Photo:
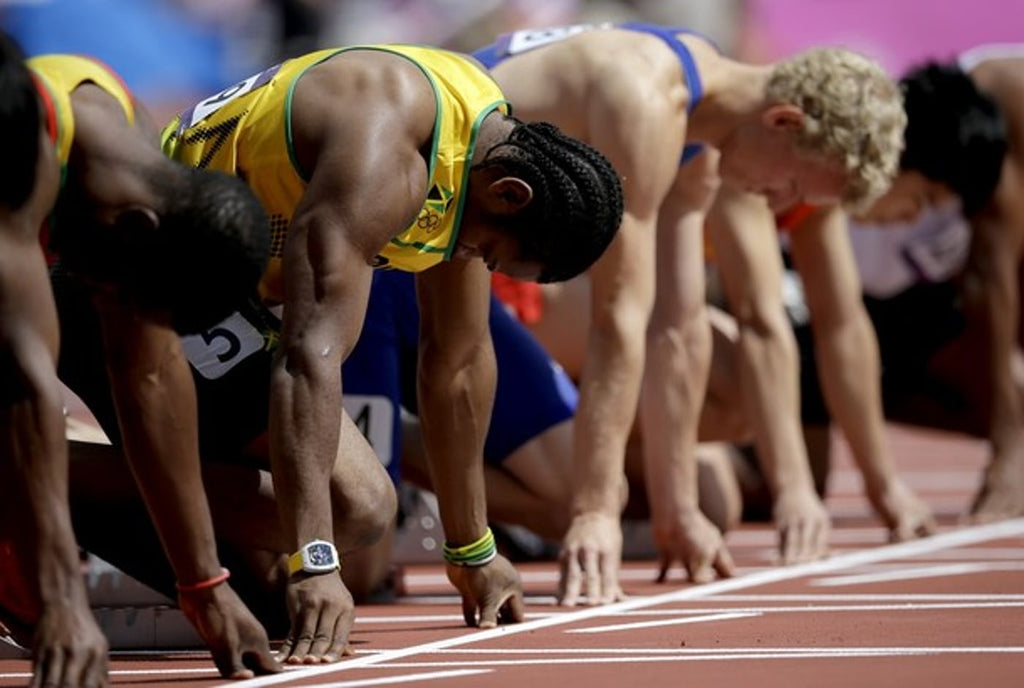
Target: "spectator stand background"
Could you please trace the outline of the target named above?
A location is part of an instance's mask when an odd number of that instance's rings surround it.
[[[964,50],[985,43],[1024,43],[1024,0],[745,0],[740,41],[737,50],[744,59],[761,62],[773,60],[816,45],[831,44],[857,50],[876,59],[896,76],[928,59],[948,60]]]
[[[684,25],[706,33],[726,49],[732,47],[740,0],[179,0],[0,0],[0,25],[19,41],[29,55],[51,52],[92,54],[114,68],[162,123],[187,106],[282,59],[322,47],[362,43],[403,42],[436,45],[468,51],[490,43],[498,34],[516,29],[582,22],[641,20]]]

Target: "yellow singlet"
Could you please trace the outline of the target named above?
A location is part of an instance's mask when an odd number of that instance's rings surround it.
[[[199,103],[182,113],[163,130],[163,150],[171,157],[188,165],[235,174],[245,179],[263,205],[271,220],[272,236],[271,260],[260,286],[261,295],[269,301],[282,301],[281,258],[291,220],[309,179],[295,159],[291,131],[291,98],[298,80],[306,70],[347,50],[375,50],[394,54],[415,63],[432,84],[437,107],[425,200],[416,220],[381,251],[376,265],[417,273],[448,259],[455,248],[469,171],[479,126],[486,115],[500,107],[506,114],[509,109],[499,88],[486,72],[462,55],[439,49],[406,45],[364,46],[319,51],[276,65]]]
[[[135,118],[134,99],[121,79],[108,67],[95,59],[73,55],[54,54],[34,57],[25,62],[37,79],[38,92],[43,99],[50,131],[55,140],[58,156],[63,169],[68,161],[74,137],[74,119],[70,98],[73,91],[84,83],[93,83],[106,91],[122,105],[129,124],[134,124]]]
[[[71,100],[72,92],[84,83],[93,83],[115,98],[123,108],[127,122],[133,126],[135,122],[135,101],[127,87],[118,75],[101,62],[93,58],[61,54],[35,56],[25,62],[35,78],[36,87],[44,106],[47,128],[55,147],[60,166],[61,188],[67,176],[67,168],[75,133],[75,124]],[[40,243],[47,251],[50,235],[50,221],[41,230]],[[54,258],[48,252],[48,259]]]

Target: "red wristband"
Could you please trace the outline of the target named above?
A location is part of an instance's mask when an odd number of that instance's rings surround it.
[[[178,583],[174,584],[179,593],[190,593],[215,587],[227,581],[230,577],[230,571],[226,568],[222,568],[221,573],[216,576],[210,578],[193,584],[185,585]]]

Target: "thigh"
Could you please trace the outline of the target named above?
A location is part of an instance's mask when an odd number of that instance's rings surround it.
[[[402,451],[400,410],[403,405],[414,408],[413,394],[417,352],[418,310],[415,297],[415,283],[412,274],[396,272],[378,272],[374,276],[366,314],[360,338],[344,363],[342,370],[344,408],[371,446],[380,462],[385,466],[394,484],[398,484]]]

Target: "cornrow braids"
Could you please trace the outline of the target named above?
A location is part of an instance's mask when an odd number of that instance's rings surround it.
[[[614,237],[622,219],[623,195],[620,180],[610,162],[596,149],[564,134],[555,126],[547,122],[527,123],[516,120],[516,124],[506,140],[491,147],[477,168],[498,166],[529,184],[533,192],[533,199],[511,222],[509,229],[520,242],[522,260],[541,264],[540,282],[556,282],[568,280],[587,270],[603,253]]]

